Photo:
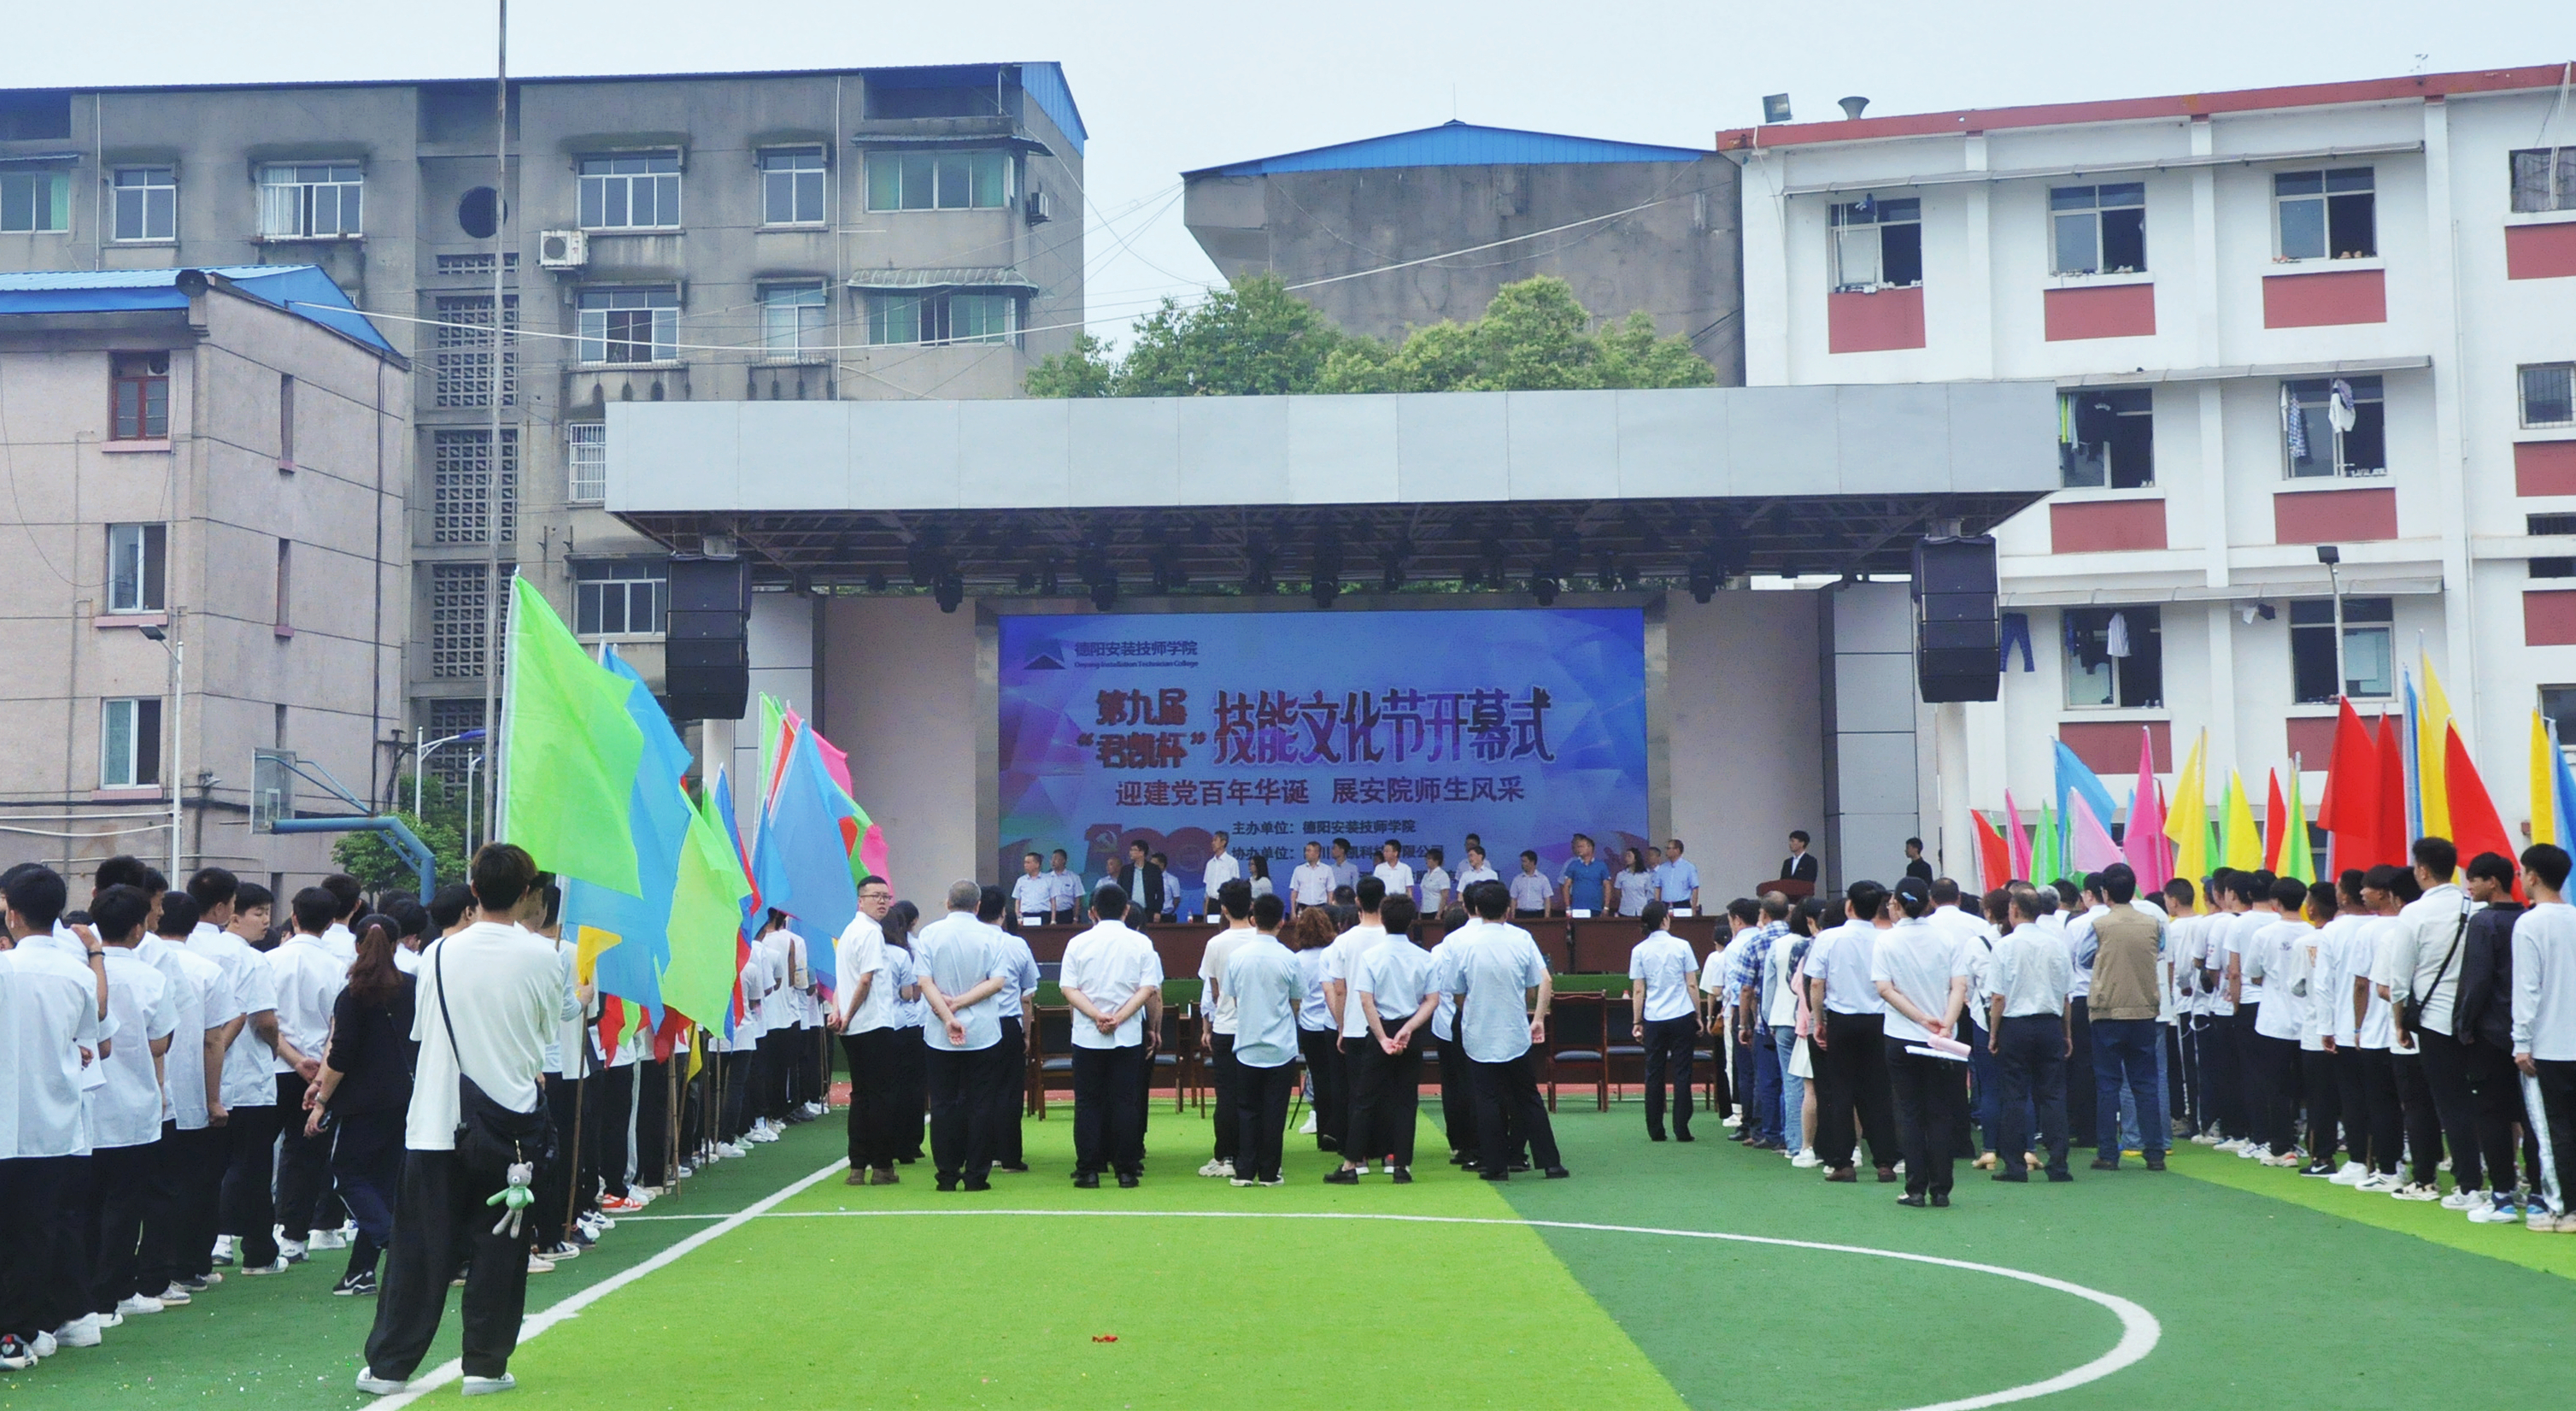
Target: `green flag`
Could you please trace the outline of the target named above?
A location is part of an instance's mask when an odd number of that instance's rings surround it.
[[[761,810],[765,813],[781,762],[779,745],[784,726],[784,708],[775,697],[763,691],[759,698],[760,737],[758,743],[759,776],[754,783],[754,793]]]
[[[723,826],[712,817],[713,791],[700,809],[692,809],[687,836],[680,854],[669,925],[670,962],[661,979],[665,1004],[700,1024],[721,1032],[738,969],[736,943],[742,920],[742,903],[752,892]]]
[[[541,868],[630,895],[642,895],[630,816],[644,743],[641,731],[626,707],[630,683],[593,662],[530,581],[514,575],[503,713],[505,837],[529,851]]]
[[[2283,839],[2279,875],[2313,883],[2316,879],[2301,790],[2299,762],[2295,756],[2288,774],[2284,816],[2276,825],[2287,830]]]
[[[2058,828],[2051,806],[2043,801],[2033,847],[2032,882],[2042,886],[2052,883],[2060,876],[2062,868]]]

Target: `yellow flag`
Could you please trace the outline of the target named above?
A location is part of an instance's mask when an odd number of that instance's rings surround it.
[[[689,1036],[689,1053],[685,1078],[691,1080],[698,1076],[704,1066],[702,1039],[704,1031],[703,1027],[692,1025]]]
[[[2534,844],[2565,844],[2556,836],[2557,810],[2554,789],[2556,778],[2556,750],[2551,740],[2547,721],[2537,709],[2532,712],[2529,763],[2530,836]]]
[[[2263,841],[2257,829],[2241,780],[2236,771],[2231,770],[2226,794],[2222,805],[2221,830],[2222,862],[2229,868],[2242,871],[2253,871],[2261,868],[2263,861]]]
[[[2206,729],[2195,738],[2182,768],[2178,773],[2164,822],[2165,836],[2175,844],[2174,875],[2189,881],[2197,888],[2209,870],[2205,766]]]
[[[2419,659],[2425,685],[2417,716],[2418,794],[2423,836],[2450,838],[2452,829],[2449,813],[2446,742],[2453,715],[2445,694],[2426,654]]]

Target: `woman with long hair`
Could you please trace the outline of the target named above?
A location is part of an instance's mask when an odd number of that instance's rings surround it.
[[[365,916],[356,927],[356,956],[335,1006],[321,1070],[306,1099],[308,1134],[319,1133],[326,1124],[338,1128],[330,1164],[340,1193],[359,1229],[344,1274],[332,1292],[346,1297],[376,1293],[378,1256],[390,1244],[395,1200],[404,1157],[406,1119],[418,1046],[413,1040],[414,980],[396,962],[402,923],[382,913]]]
[[[1261,896],[1275,895],[1275,886],[1270,876],[1267,859],[1256,852],[1247,858],[1248,876],[1253,895],[1256,899]]]
[[[1648,868],[1643,851],[1635,847],[1628,847],[1624,853],[1625,866],[1613,878],[1618,916],[1641,919],[1647,902],[1654,899],[1657,888],[1655,874]]]
[[[1301,910],[1285,929],[1282,937],[1295,953],[1301,987],[1301,998],[1297,1014],[1299,1047],[1306,1066],[1310,1110],[1300,1134],[1316,1135],[1319,1149],[1337,1150],[1336,1140],[1318,1129],[1316,1113],[1333,1109],[1340,1099],[1339,1031],[1324,997],[1322,968],[1325,952],[1340,932],[1330,906],[1315,906]]]
[[[912,1164],[920,1160],[927,1115],[927,1049],[920,1033],[928,1017],[927,1003],[921,999],[915,963],[911,950],[911,935],[920,922],[920,910],[913,902],[896,901],[882,924],[891,981],[897,986],[898,1002],[894,1029],[903,1041],[894,1046],[900,1056],[896,1080],[897,1116],[892,1124],[899,1163]]]

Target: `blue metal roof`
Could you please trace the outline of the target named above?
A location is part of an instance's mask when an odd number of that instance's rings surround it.
[[[1003,69],[1015,67],[1023,91],[1067,138],[1077,155],[1084,150],[1088,136],[1060,64],[1050,61],[1036,61],[1013,64],[927,65],[864,69],[868,83],[881,88],[908,89],[972,87],[990,89]]]
[[[1710,151],[1473,125],[1454,120],[1439,126],[1371,138],[1188,172],[1186,176],[1240,176],[1287,172],[1413,167],[1694,161],[1710,155]]]
[[[179,269],[0,272],[0,315],[186,308],[188,297],[177,288]],[[207,266],[202,272],[227,280],[240,291],[390,355],[396,351],[324,270],[311,264],[280,266]]]

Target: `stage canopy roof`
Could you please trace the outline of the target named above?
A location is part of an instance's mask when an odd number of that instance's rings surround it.
[[[1867,386],[1141,399],[613,403],[607,411],[607,508],[676,551],[739,551],[764,583],[936,587],[969,594],[1067,591],[1114,577],[1124,593],[1219,593],[1332,579],[1358,589],[1448,583],[1467,588],[1528,588],[1535,578],[1675,586],[1739,575],[1907,573],[1912,542],[1954,520],[1974,535],[2060,487],[2055,387],[2039,381]]]

